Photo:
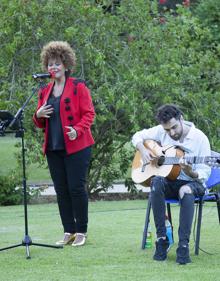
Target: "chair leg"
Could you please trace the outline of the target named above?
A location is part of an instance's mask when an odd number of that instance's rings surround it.
[[[172,230],[172,237],[174,243],[173,227],[172,220],[171,210],[170,203],[165,204],[167,205],[167,212],[168,218],[170,222]]]
[[[145,249],[146,241],[147,237],[147,233],[150,220],[151,203],[151,196],[149,195],[147,207],[146,212],[145,222],[144,229],[143,233],[142,244],[141,248],[144,249]]]
[[[168,218],[172,226],[172,219],[171,210],[170,203],[167,203],[167,210]]]
[[[218,213],[219,225],[220,223],[220,193],[218,192],[216,193],[215,193],[217,208]]]
[[[200,198],[198,202],[199,206],[198,214],[197,225],[196,235],[195,248],[195,255],[198,255],[199,253],[199,248],[200,238],[201,224],[202,216],[203,200],[201,199]]]

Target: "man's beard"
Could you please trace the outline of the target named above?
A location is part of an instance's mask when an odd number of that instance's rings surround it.
[[[176,141],[180,140],[181,136],[182,135],[177,134],[179,135],[172,136],[171,138]]]

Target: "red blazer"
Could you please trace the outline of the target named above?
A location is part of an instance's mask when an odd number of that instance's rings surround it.
[[[93,122],[95,115],[95,113],[91,98],[89,89],[82,82],[78,82],[77,87],[73,82],[75,78],[70,77],[67,78],[63,93],[60,100],[60,114],[61,122],[63,130],[65,146],[67,154],[72,154],[94,144],[94,140],[92,136],[90,128]],[[33,117],[33,120],[36,126],[44,129],[44,136],[43,151],[45,155],[46,151],[48,140],[48,125],[49,123],[47,118],[37,118],[36,115],[37,110],[47,101],[53,88],[54,82],[50,82],[45,88],[40,89],[38,96],[38,102],[37,109]],[[66,134],[69,130],[64,127],[67,126],[72,126],[76,130],[77,134],[77,138],[74,140],[70,140],[67,134]]]

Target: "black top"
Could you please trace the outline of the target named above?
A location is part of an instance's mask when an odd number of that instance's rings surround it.
[[[47,105],[51,105],[52,106],[54,110],[50,118],[49,119],[48,141],[47,149],[50,150],[64,150],[65,148],[64,140],[63,131],[61,123],[60,114],[60,100],[61,96],[57,97],[55,97],[51,94],[48,100]]]

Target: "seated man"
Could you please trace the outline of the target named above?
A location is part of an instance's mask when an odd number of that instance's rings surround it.
[[[202,196],[204,193],[204,183],[208,178],[211,171],[210,167],[204,164],[188,164],[183,157],[180,161],[181,170],[179,175],[175,181],[161,176],[154,176],[151,181],[151,197],[152,207],[156,230],[157,238],[156,243],[156,248],[153,259],[161,262],[167,258],[167,251],[169,244],[166,234],[165,219],[165,199],[175,198],[180,200],[179,231],[178,229],[179,241],[176,253],[177,255],[176,262],[180,264],[190,263],[191,261],[189,254],[189,242],[194,212],[194,200],[195,196]],[[148,129],[144,129],[135,133],[132,138],[132,143],[140,152],[144,164],[154,159],[151,151],[144,146],[144,141],[151,139],[157,141],[163,146],[167,145],[180,146],[184,151],[186,156],[211,156],[209,140],[203,132],[195,127],[193,123],[184,120],[183,114],[178,107],[172,104],[167,104],[160,107],[157,112],[156,118],[160,125]]]

